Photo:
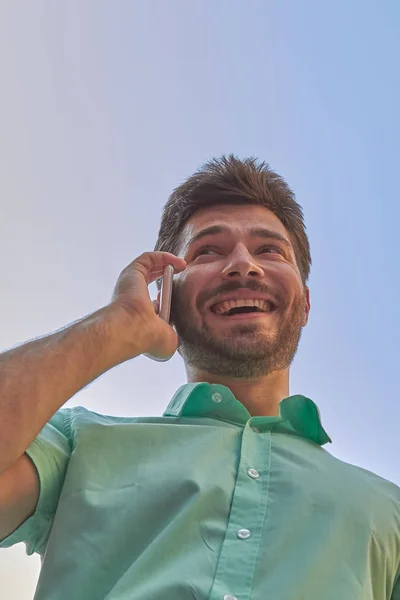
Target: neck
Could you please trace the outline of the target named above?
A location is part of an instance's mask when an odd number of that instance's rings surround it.
[[[211,373],[196,370],[186,366],[187,380],[188,383],[197,382],[206,382],[212,384],[220,384],[229,388],[234,395],[245,407],[251,416],[277,416],[279,413],[279,403],[285,398],[289,396],[289,370],[277,371],[257,379],[243,380],[230,377],[217,376]]]

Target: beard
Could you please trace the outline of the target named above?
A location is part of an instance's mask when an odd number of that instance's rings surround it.
[[[305,296],[295,299],[289,314],[284,318],[275,312],[269,316],[274,329],[268,332],[259,320],[238,323],[232,322],[231,326],[215,330],[207,325],[205,312],[201,312],[202,320],[201,324],[197,326],[195,318],[181,294],[175,292],[172,299],[171,318],[180,342],[178,350],[187,366],[216,375],[244,379],[260,378],[273,372],[288,368],[292,362],[297,351],[302,331],[305,305]]]

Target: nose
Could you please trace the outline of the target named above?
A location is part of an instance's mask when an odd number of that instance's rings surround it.
[[[228,258],[222,272],[222,277],[225,279],[230,279],[236,277],[247,277],[249,276],[258,278],[262,278],[264,275],[264,271],[254,258],[248,251],[244,244],[238,244]]]

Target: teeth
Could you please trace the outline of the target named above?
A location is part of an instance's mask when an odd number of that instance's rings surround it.
[[[236,300],[232,300],[221,302],[212,307],[213,312],[219,315],[229,312],[233,307],[253,306],[257,307],[260,311],[264,312],[268,312],[272,310],[272,304],[268,301],[260,299],[238,299]]]

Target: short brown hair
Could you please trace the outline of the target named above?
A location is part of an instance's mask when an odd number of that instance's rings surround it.
[[[251,157],[242,160],[232,155],[212,159],[204,164],[199,170],[173,191],[163,209],[158,237],[154,250],[163,251],[178,254],[180,247],[180,234],[186,221],[199,209],[218,204],[261,204],[275,214],[289,232],[304,286],[309,278],[311,262],[310,248],[305,225],[302,207],[296,202],[294,194],[283,178],[271,169],[268,164]],[[157,285],[159,289],[161,280],[159,278]]]

